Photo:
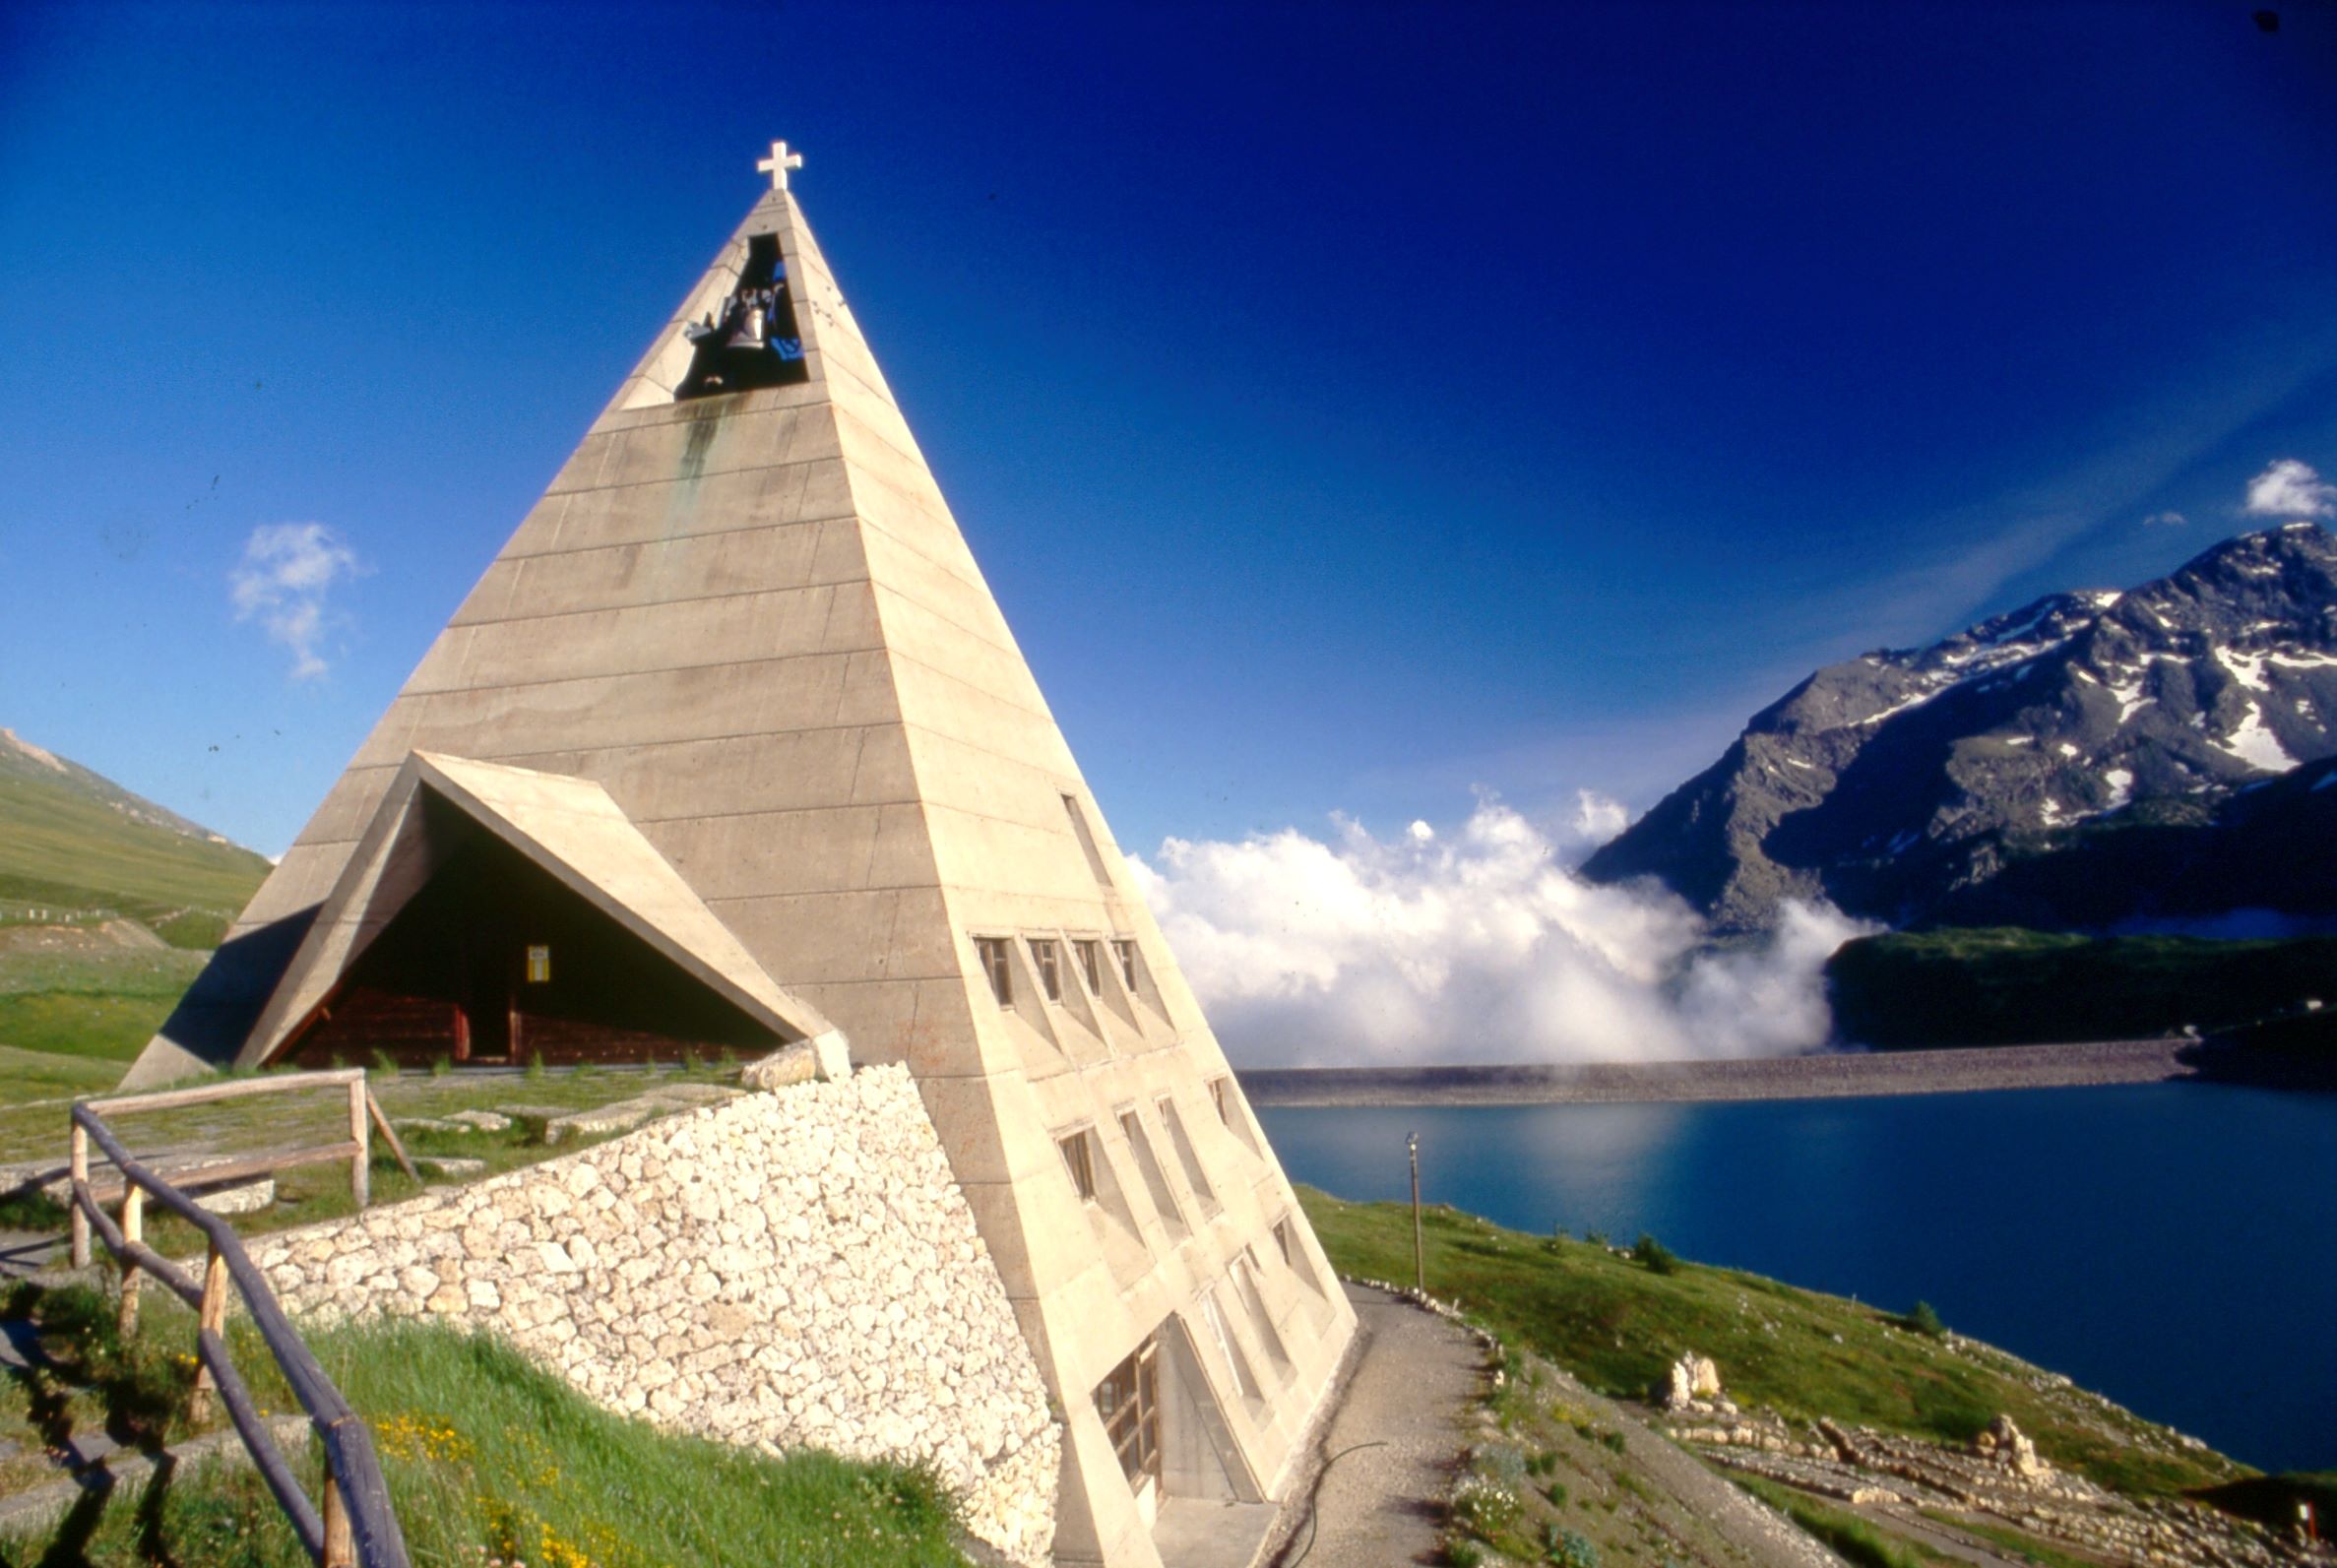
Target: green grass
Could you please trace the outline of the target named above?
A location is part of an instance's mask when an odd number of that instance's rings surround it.
[[[1743,1273],[1682,1262],[1664,1275],[1598,1245],[1514,1232],[1448,1209],[1432,1208],[1423,1221],[1428,1286],[1506,1341],[1545,1355],[1593,1387],[1621,1397],[1644,1398],[1679,1353],[1690,1348],[1717,1359],[1733,1399],[1749,1408],[1767,1406],[1796,1420],[1823,1415],[1947,1443],[1968,1443],[1998,1412],[2010,1414],[2053,1462],[2130,1495],[2166,1495],[2234,1478],[2242,1471],[2218,1456],[2179,1448],[2168,1435],[2104,1402],[2030,1385],[2036,1370],[1987,1348],[1913,1334],[1897,1315]],[[1334,1265],[1344,1274],[1408,1282],[1412,1276],[1412,1219],[1404,1204],[1351,1204],[1300,1188],[1305,1210]]]
[[[2094,938],[2014,928],[1947,928],[1862,938],[1845,945],[1827,964],[1826,975],[1838,1031],[1844,1037],[1881,1048],[1914,1048],[2160,1036],[2192,1024],[2208,1034],[2297,1009],[2308,997],[2337,1004],[2337,936],[2238,942],[2179,937]]]
[[[68,954],[0,952],[0,1042],[27,1051],[95,1058],[125,1064],[141,1051],[203,967],[202,955],[177,950],[120,949]]]
[[[370,1424],[412,1559],[419,1565],[478,1564],[490,1555],[546,1568],[663,1568],[663,1564],[814,1565],[848,1561],[882,1568],[956,1568],[965,1560],[952,1544],[951,1503],[930,1473],[898,1466],[857,1464],[810,1450],[782,1459],[671,1434],[601,1411],[499,1342],[425,1323],[376,1322],[322,1331],[309,1342],[331,1377]],[[212,1568],[297,1568],[306,1562],[275,1504],[251,1473],[219,1466],[173,1480],[157,1498],[123,1497],[96,1518],[64,1527],[87,1535],[78,1544],[45,1535],[0,1543],[0,1566],[66,1560],[95,1565],[183,1563]],[[255,1375],[255,1398],[279,1412],[285,1407],[281,1382]],[[238,1365],[257,1371],[248,1342],[237,1346]]]
[[[113,1087],[123,1074],[119,1060],[32,1051],[0,1045],[0,1107],[105,1093]]]
[[[1792,1519],[1798,1526],[1851,1563],[1863,1568],[1926,1568],[1930,1563],[1957,1560],[1905,1538],[1885,1533],[1863,1519],[1827,1506],[1783,1485],[1752,1476],[1731,1474],[1728,1478],[1750,1494]]]

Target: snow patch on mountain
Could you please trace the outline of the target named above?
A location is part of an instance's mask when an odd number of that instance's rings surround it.
[[[2289,754],[2276,735],[2265,726],[2261,708],[2251,703],[2244,718],[2219,749],[2246,764],[2270,773],[2288,772],[2298,766],[2300,761]]]

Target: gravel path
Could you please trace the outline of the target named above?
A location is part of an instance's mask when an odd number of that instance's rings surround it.
[[[1385,1291],[1350,1283],[1345,1288],[1358,1313],[1359,1348],[1338,1409],[1317,1435],[1314,1475],[1295,1487],[1289,1536],[1267,1560],[1276,1568],[1381,1568],[1437,1562],[1443,1498],[1462,1464],[1468,1444],[1483,1434],[1489,1363],[1486,1350],[1467,1330]],[[1564,1401],[1621,1434],[1623,1452],[1607,1463],[1628,1471],[1653,1495],[1680,1537],[1692,1535],[1702,1543],[1685,1558],[1742,1568],[1843,1568],[1841,1560],[1620,1407],[1557,1372]],[[1306,1500],[1310,1486],[1314,1502],[1310,1524]]]
[[[1489,1369],[1485,1350],[1466,1330],[1386,1292],[1350,1283],[1345,1288],[1358,1313],[1361,1348],[1340,1406],[1320,1434],[1317,1453],[1330,1461],[1316,1484],[1313,1537],[1302,1516],[1275,1568],[1363,1568],[1433,1562],[1440,1532],[1442,1495],[1457,1469]]]

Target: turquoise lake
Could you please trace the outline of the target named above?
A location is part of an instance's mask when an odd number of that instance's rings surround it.
[[[1260,1108],[1258,1113],[1291,1178],[1354,1200],[1406,1196],[1405,1133],[1420,1135],[1424,1196],[1525,1230],[1603,1230],[1622,1244],[1646,1229],[1690,1260],[1735,1266],[1901,1311],[1927,1299],[1954,1330],[1985,1339],[2268,1471],[2337,1467],[2337,1098],[2186,1083],[1831,1100],[1494,1107]]]

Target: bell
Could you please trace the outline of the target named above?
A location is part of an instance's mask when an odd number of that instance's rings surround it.
[[[767,346],[765,309],[759,305],[748,305],[739,312],[737,325],[725,345],[728,348],[760,349]]]

